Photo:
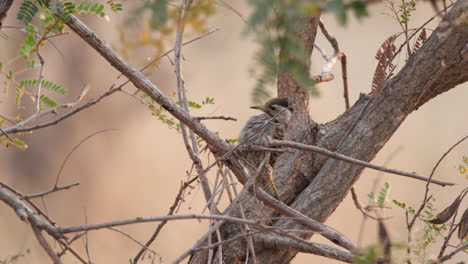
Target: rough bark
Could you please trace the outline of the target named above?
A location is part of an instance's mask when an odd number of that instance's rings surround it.
[[[294,101],[299,102],[299,111],[295,112],[296,121],[287,134],[291,140],[327,148],[348,156],[366,161],[371,161],[394,133],[409,114],[436,96],[468,80],[468,1],[459,0],[417,53],[413,54],[405,65],[396,76],[387,81],[383,92],[374,98],[369,95],[362,95],[356,103],[347,111],[330,123],[318,125],[308,119],[307,111],[308,101],[287,72],[280,72],[278,83],[279,94],[294,97]],[[290,206],[313,219],[324,222],[342,201],[353,184],[358,180],[362,167],[331,159],[318,155],[296,151],[292,154],[285,154],[280,157],[275,167],[275,176],[282,201],[289,201]],[[255,242],[258,263],[288,263],[297,254],[297,250],[287,247],[277,247]],[[225,263],[238,263],[244,260],[246,244],[240,240],[223,249]],[[263,204],[247,202],[246,216],[254,218],[259,211],[266,216],[272,216],[274,212],[265,209]],[[273,224],[278,228],[293,229],[307,229],[292,220],[282,219]],[[226,224],[222,229],[224,239],[234,236],[242,230]],[[314,21],[309,19],[299,28],[306,28],[315,35]],[[304,34],[298,34],[298,41],[313,41],[314,38],[304,38]],[[200,252],[195,254],[189,263],[204,263],[197,261],[197,254],[204,254]],[[310,238],[311,235],[304,235],[303,238]]]
[[[7,15],[7,13],[11,6],[13,2],[13,0],[4,0],[0,1],[0,29],[1,29],[3,22]]]

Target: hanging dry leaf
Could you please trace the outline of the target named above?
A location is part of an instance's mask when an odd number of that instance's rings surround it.
[[[394,43],[398,35],[392,35],[386,40],[384,42],[380,47],[375,56],[378,61],[374,74],[372,84],[372,96],[375,98],[384,88],[387,77],[387,70],[395,67],[392,62],[396,49]]]
[[[427,38],[426,30],[423,28],[415,43],[413,48],[413,52],[414,52],[418,51],[421,46],[423,45]]]
[[[442,224],[448,221],[454,214],[457,210],[462,199],[462,195],[460,194],[451,205],[446,208],[441,212],[433,219],[429,221],[430,223],[437,224]]]
[[[460,240],[464,240],[467,237],[468,233],[468,208],[466,209],[465,209],[464,213],[460,221],[458,229],[458,237]]]

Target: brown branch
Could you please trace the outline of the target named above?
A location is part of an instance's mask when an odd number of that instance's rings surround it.
[[[115,228],[109,227],[108,229],[121,234],[140,246],[144,249],[144,252],[147,251],[151,252],[154,255],[156,255],[160,257],[160,262],[162,262],[161,256],[155,251],[151,249],[147,246],[140,242],[136,239],[127,233],[121,230]],[[137,261],[132,262],[135,263],[137,263]]]
[[[468,249],[468,242],[465,242],[459,247],[455,250],[448,254],[438,259],[438,263],[442,263],[448,260],[458,253],[465,250],[466,249]]]
[[[356,159],[334,152],[315,146],[302,144],[297,142],[288,141],[280,140],[274,140],[271,142],[271,146],[276,147],[287,147],[309,151],[312,151],[326,156],[335,159],[347,162],[353,164],[385,172],[416,179],[423,181],[429,181],[429,177],[422,176],[415,173],[411,173],[398,170],[394,169],[390,169],[376,165],[360,160]],[[437,180],[432,180],[431,183],[436,184],[442,186],[451,186],[455,185],[454,183]]]
[[[446,12],[448,8],[452,7],[454,4],[452,3],[443,10],[439,12],[435,15],[429,19],[418,28],[415,30],[413,32],[400,46],[396,52],[395,52],[391,61],[393,61],[396,57],[414,36],[428,24],[436,18],[441,16],[443,12]]]
[[[120,89],[129,82],[127,80],[125,83],[114,88],[112,86],[107,92],[83,105],[74,109],[67,113],[54,119],[41,123],[33,125],[26,127],[21,127],[15,126],[5,129],[5,132],[10,134],[15,133],[32,131],[54,125],[58,124],[61,121],[76,114],[77,113],[94,105],[99,102],[106,97],[109,96],[117,91],[122,90]]]
[[[330,43],[334,50],[335,56],[339,53],[339,58],[341,62],[342,77],[343,83],[343,94],[345,101],[345,106],[347,110],[350,106],[349,97],[348,85],[347,68],[347,58],[345,54],[345,53],[340,51],[338,42],[335,37],[334,37],[330,34],[321,20],[319,20],[319,26],[321,30],[322,33],[325,37]]]
[[[268,247],[281,247],[285,248],[290,247],[295,249],[300,252],[312,254],[349,263],[352,263],[352,261],[356,256],[352,253],[335,248],[331,246],[308,241],[302,239],[298,240],[283,236],[279,236],[275,234],[270,234],[266,235],[255,236],[256,241]]]
[[[162,221],[157,227],[156,229],[151,236],[140,250],[133,259],[132,263],[136,264],[138,261],[142,256],[146,250],[152,244],[168,221]],[[183,184],[182,184],[176,197],[172,205],[169,209],[169,211],[166,215],[173,215],[176,209],[182,200],[183,199],[183,195],[186,189],[189,185],[191,183],[185,183]]]
[[[62,264],[61,260],[51,247],[45,238],[42,234],[40,229],[32,223],[31,224],[31,228],[32,228],[37,239],[42,248],[46,251],[47,254],[51,259],[54,264]]]
[[[7,192],[4,188],[0,188],[0,200],[6,203],[9,207],[13,209],[20,219],[29,223],[30,223],[41,230],[46,230],[46,232],[57,240],[65,238],[51,223],[39,217],[18,198],[14,196]]]
[[[14,142],[14,140],[1,128],[0,127],[0,132],[9,140],[12,142]]]
[[[188,104],[188,99],[186,94],[185,81],[182,75],[181,68],[182,42],[185,26],[185,22],[187,11],[192,3],[191,1],[180,0],[179,9],[177,20],[177,24],[176,39],[174,47],[174,71],[176,75],[178,101],[184,111],[190,114],[190,110]],[[188,135],[185,124],[181,123],[180,125],[183,139],[188,155],[193,162],[200,178],[203,192],[205,199],[209,204],[210,212],[213,213],[219,213],[218,209],[212,204],[209,203],[212,196],[211,188],[206,177],[206,172],[203,167],[203,164],[199,156],[198,144],[194,131],[189,129]]]
[[[198,120],[210,120],[215,119],[228,120],[237,121],[237,119],[233,117],[225,116],[203,116],[199,117],[194,117]]]
[[[129,219],[119,220],[114,221],[95,224],[83,225],[64,227],[59,227],[55,228],[57,233],[64,234],[95,230],[112,227],[128,225],[140,223],[155,222],[167,221],[182,220],[191,220],[195,219],[202,220],[220,220],[233,223],[240,224],[246,224],[266,230],[270,230],[274,228],[272,227],[261,224],[259,221],[255,221],[229,216],[224,215],[200,214],[187,214],[183,215],[172,215],[149,217],[138,217]]]
[[[75,183],[69,184],[68,185],[60,186],[54,185],[50,190],[34,194],[26,195],[23,196],[19,199],[30,199],[42,197],[48,195],[48,194],[60,191],[69,189],[76,186],[80,185],[79,181]]]
[[[110,131],[114,131],[118,129],[105,129],[103,130],[102,130],[95,132],[81,140],[78,144],[74,146],[72,150],[68,153],[66,157],[63,161],[57,174],[54,186],[54,188],[56,188],[58,184],[61,173],[62,172],[65,165],[74,152],[84,143],[88,140],[97,135],[103,133]]]

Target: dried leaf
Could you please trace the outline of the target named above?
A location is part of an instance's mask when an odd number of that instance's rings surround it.
[[[467,237],[468,233],[468,208],[466,209],[465,209],[464,213],[460,221],[458,229],[458,237],[460,240],[464,240]]]
[[[423,45],[427,38],[426,30],[423,28],[415,43],[413,48],[413,52],[414,52],[418,51],[421,46]]]
[[[381,93],[384,88],[387,75],[387,70],[396,67],[392,63],[393,57],[395,53],[396,49],[394,43],[398,35],[393,35],[386,39],[380,47],[375,56],[378,62],[376,69],[374,73],[372,85],[372,95],[374,98]]]
[[[462,195],[459,195],[451,205],[446,208],[441,212],[433,219],[429,221],[430,223],[435,224],[442,224],[448,221],[454,214],[457,210],[459,206],[462,199]]]

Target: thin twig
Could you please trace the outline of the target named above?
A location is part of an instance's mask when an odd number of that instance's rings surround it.
[[[54,119],[46,121],[46,122],[34,125],[27,127],[21,127],[15,126],[5,129],[5,132],[9,133],[9,134],[22,132],[26,132],[35,130],[54,125],[58,124],[61,121],[77,113],[94,105],[99,102],[106,97],[120,90],[126,84],[130,82],[127,81],[117,87],[113,88],[113,87],[101,95],[81,106],[76,108],[65,114]]]
[[[438,257],[441,258],[443,255],[449,243],[449,241],[459,225],[460,224],[455,224],[455,221],[457,216],[458,210],[455,210],[453,217],[452,215],[452,220],[449,226],[450,228],[447,236],[445,237],[444,242],[441,247]],[[468,193],[468,188],[465,188],[461,193],[457,199],[461,199],[459,200],[462,201]]]
[[[149,67],[149,66],[158,61],[162,58],[168,55],[174,51],[174,48],[171,49],[165,52],[161,55],[149,61],[146,65],[141,68],[140,67],[140,71],[143,71]],[[184,46],[192,43],[207,36],[212,34],[221,29],[222,28],[215,28],[197,37],[183,43],[182,42],[182,46]],[[121,74],[116,78],[118,79],[122,76],[124,75],[122,74]]]
[[[40,101],[42,82],[44,72],[44,68],[45,62],[39,52],[40,51],[36,51],[39,59],[40,65],[39,75],[36,86],[35,105],[35,112],[30,116],[24,120],[20,122],[15,125],[16,127],[20,127],[34,119],[40,114],[41,109],[40,105]],[[8,129],[4,130],[7,131],[7,130]]]
[[[222,0],[218,0],[221,4],[223,6],[227,9],[233,12],[234,13],[246,24],[248,23],[247,21],[241,13],[233,7],[224,1]]]
[[[69,184],[68,185],[60,186],[54,185],[50,190],[34,194],[26,195],[20,198],[22,199],[32,199],[45,196],[51,193],[69,189],[76,186],[80,185],[79,181],[75,183]]]
[[[14,140],[1,128],[0,127],[0,131],[4,136],[5,134],[6,138],[12,142],[14,142]]]
[[[429,19],[413,32],[407,39],[407,40],[400,45],[399,49],[395,52],[393,58],[389,61],[393,61],[396,57],[402,50],[409,41],[421,30],[428,24],[437,17],[438,17],[446,10],[454,5],[454,3],[452,3],[445,9],[441,11]]]
[[[439,263],[442,263],[448,260],[454,256],[456,254],[460,252],[466,250],[464,249],[468,249],[468,242],[465,242],[459,247],[455,250],[448,254],[438,259]]]
[[[398,170],[394,169],[390,169],[353,158],[334,152],[315,146],[303,144],[296,142],[280,140],[274,140],[270,143],[272,147],[287,147],[309,151],[315,152],[335,159],[347,162],[353,164],[385,172],[412,178],[427,182],[429,180],[428,177],[422,176],[415,173],[411,173]],[[436,184],[442,186],[451,186],[455,185],[454,183],[437,180],[432,180],[431,183]]]
[[[59,241],[59,243],[67,250],[62,252],[65,253],[67,251],[71,252],[71,254],[77,258],[82,264],[91,264],[86,261],[72,248],[64,242],[63,241]]]
[[[177,83],[177,91],[179,103],[184,111],[190,114],[185,88],[185,81],[183,78],[181,70],[181,61],[182,41],[186,16],[186,11],[193,1],[189,0],[186,4],[186,0],[180,0],[177,24],[176,39],[174,47],[174,71],[176,75]],[[200,176],[202,188],[206,201],[208,202],[212,195],[210,188],[202,162],[199,156],[199,152],[195,133],[189,129],[188,134],[185,124],[181,123],[180,125],[183,139],[186,149],[190,157],[194,164],[199,176]],[[215,207],[214,210],[218,210]]]
[[[12,208],[21,220],[25,221],[34,225],[42,230],[44,230],[50,235],[58,240],[66,237],[57,230],[49,220],[45,220],[41,218],[28,207],[24,203],[22,200],[6,191],[4,188],[0,188],[0,199],[4,202],[11,208]]]
[[[96,230],[112,227],[128,225],[140,223],[157,222],[165,221],[184,220],[191,220],[195,219],[202,220],[221,220],[226,222],[230,222],[238,224],[247,224],[252,226],[259,227],[266,230],[272,229],[275,227],[266,226],[257,221],[248,220],[231,216],[222,215],[204,214],[187,214],[183,215],[172,215],[149,217],[139,217],[128,219],[106,222],[95,224],[83,225],[64,227],[59,227],[55,228],[58,233],[64,234],[87,231]]]
[[[426,184],[425,189],[424,195],[422,203],[418,209],[412,217],[410,221],[408,214],[407,217],[408,240],[407,253],[409,257],[411,253],[410,247],[410,243],[412,240],[412,236],[411,232],[414,225],[416,221],[432,197],[433,196],[429,196],[429,191],[430,183],[434,181],[432,179],[436,170],[445,157],[457,146],[465,140],[468,136],[464,137],[449,148],[439,159],[433,168]],[[446,239],[441,249],[440,256],[443,254],[443,250],[448,240]],[[453,235],[453,230],[452,232],[448,232]]]
[[[155,251],[146,246],[142,243],[137,240],[130,235],[123,231],[112,227],[109,227],[108,229],[116,232],[119,233],[133,241],[133,242],[137,244],[143,248],[144,248],[144,251],[148,251],[155,255],[159,256],[160,260],[160,262],[162,262],[162,258],[161,258],[160,254],[159,254]],[[136,263],[135,261],[134,263]]]
[[[39,228],[32,223],[31,224],[31,228],[32,228],[37,239],[42,248],[46,251],[47,254],[50,258],[54,264],[62,264],[61,260],[51,247],[45,238],[42,234]]]
[[[80,94],[76,100],[72,102],[68,103],[65,103],[41,112],[35,119],[38,119],[46,115],[51,114],[58,114],[58,110],[63,108],[68,109],[74,108],[81,102],[88,92],[89,90],[88,85],[84,86]],[[34,120],[30,120],[30,122],[32,121]]]
[[[119,130],[117,129],[105,129],[96,132],[86,137],[82,140],[76,145],[73,148],[68,154],[62,163],[60,168],[57,174],[54,187],[55,188],[57,187],[60,176],[63,169],[68,160],[77,149],[84,143],[88,140],[97,135],[106,132]]]
[[[145,244],[145,248],[143,246],[133,259],[132,263],[136,264],[141,257],[149,246],[153,243],[162,229],[166,224],[169,221],[162,221],[157,227],[156,229],[148,240]],[[169,209],[169,211],[166,215],[173,215],[175,210],[183,199],[183,195],[186,189],[190,184],[190,181],[187,183],[182,184],[176,197],[172,205]]]
[[[233,117],[225,116],[203,116],[199,117],[194,117],[198,120],[208,120],[217,119],[228,120],[237,121],[237,119]]]
[[[259,174],[266,162],[265,158],[259,165],[259,166],[253,173],[249,179],[240,192],[232,202],[228,209],[224,213],[224,215],[229,216],[233,213],[237,206],[246,194],[248,192],[249,188],[253,186],[255,179]],[[205,241],[205,240],[211,236],[212,232],[216,231],[225,221],[218,221],[198,240],[196,242],[191,248],[187,250],[177,258],[173,262],[173,264],[177,264],[194,252],[195,248],[200,247]]]
[[[319,26],[321,30],[322,33],[325,37],[330,43],[334,50],[335,56],[339,54],[338,58],[340,59],[341,63],[342,76],[343,84],[343,94],[345,101],[345,105],[346,109],[349,109],[350,105],[349,98],[348,83],[347,70],[347,58],[345,53],[340,51],[338,42],[335,37],[334,37],[330,34],[321,20],[319,20]],[[332,67],[333,65],[329,66]],[[331,72],[331,67],[330,70]]]

